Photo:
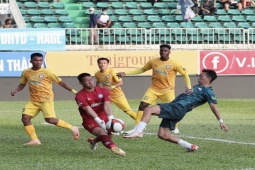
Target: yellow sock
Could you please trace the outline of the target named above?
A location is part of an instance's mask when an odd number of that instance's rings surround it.
[[[73,128],[73,126],[69,124],[64,121],[59,119],[57,125],[56,126],[69,129],[70,130],[74,129]]]
[[[141,121],[143,115],[143,111],[138,111],[137,114],[135,121],[136,125]]]
[[[179,126],[179,122],[177,122],[175,126],[175,128],[178,128]]]
[[[31,140],[39,140],[36,134],[35,129],[33,125],[27,125],[29,126],[24,126],[26,133],[30,136]]]
[[[131,110],[127,111],[126,112],[129,116],[135,120],[136,120],[137,114],[137,113]]]

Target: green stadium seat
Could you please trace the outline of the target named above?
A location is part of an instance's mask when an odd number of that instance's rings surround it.
[[[90,7],[94,7],[92,8],[96,7],[96,4],[93,2],[83,2],[82,6],[83,6],[84,9],[89,9]]]
[[[117,22],[118,21],[117,17],[113,15],[114,16],[110,16],[110,20],[113,22]]]
[[[217,37],[215,36],[210,35],[208,36],[204,36],[204,41],[206,42],[213,43],[217,42]]]
[[[173,2],[177,0],[175,0],[162,0],[162,2]]]
[[[51,9],[42,9],[41,12],[42,15],[54,15],[56,13]]]
[[[151,24],[148,22],[140,22],[142,23],[138,23],[137,26],[139,28],[144,28],[148,29],[151,28]]]
[[[24,15],[28,14],[27,13],[27,11],[23,9],[19,9],[21,14]]]
[[[160,41],[164,44],[170,44],[174,42],[174,40],[173,36],[169,35],[171,36],[168,35],[166,36],[161,36]]]
[[[106,35],[99,38],[100,43],[102,43],[111,44],[115,42],[114,37],[109,35]]]
[[[131,37],[131,41],[132,43],[136,43],[141,44],[145,42],[145,38],[142,36],[138,36],[136,35]]]
[[[74,36],[79,36],[81,33],[81,31],[76,29],[67,29],[66,31],[66,35],[69,36],[69,35]]]
[[[181,25],[180,23],[181,28],[194,28],[193,24],[190,22],[181,22]]]
[[[34,15],[35,17],[35,15],[39,16],[41,13],[41,11],[37,9],[28,9],[27,11],[27,15]]]
[[[154,22],[161,22],[161,18],[157,15],[152,15],[147,17],[147,21]]]
[[[227,15],[226,11],[224,10],[226,9],[217,9],[216,13],[214,14],[221,15]]]
[[[217,3],[216,1],[216,6],[217,10],[222,10],[223,9],[222,4],[222,3],[218,1]]]
[[[96,5],[97,8],[109,8],[109,6],[108,2],[98,2]]]
[[[58,23],[48,23],[47,26],[49,28],[61,28],[61,25]]]
[[[72,22],[71,18],[68,16],[61,16],[57,19],[61,22]]]
[[[129,13],[125,10],[127,9],[117,9],[113,12],[117,15],[127,15]]]
[[[56,16],[45,16],[44,20],[46,20],[44,21],[48,23],[51,22],[58,22],[58,20]]]
[[[68,11],[64,9],[56,9],[55,11],[55,15],[60,15],[67,16],[68,15]]]
[[[255,17],[253,16],[247,16],[246,19],[247,22],[255,22]]]
[[[16,1],[17,5],[20,9],[23,8],[23,3],[19,2]]]
[[[255,42],[255,35],[251,35],[248,37],[248,41],[252,44],[254,44]]]
[[[192,44],[196,43],[194,44],[198,43],[201,43],[202,41],[202,37],[198,35],[192,35],[194,36],[190,36],[189,40]]]
[[[223,35],[219,36],[219,40],[220,42],[228,44],[232,42],[233,41],[231,36],[227,34],[225,35]]]
[[[142,13],[140,9],[130,9],[129,12],[130,15],[142,15]]]
[[[107,9],[107,15],[111,15],[110,16],[114,14],[114,10],[110,9]]]
[[[37,8],[37,6],[35,2],[30,2],[26,1],[28,2],[24,2],[24,7],[27,8]]]
[[[158,29],[157,31],[156,29],[156,34],[164,35],[165,36],[170,34],[170,33],[169,29]]]
[[[152,27],[155,28],[166,28],[165,24],[161,22],[154,22],[153,24],[152,22]]]
[[[154,4],[154,8],[163,9],[167,8],[167,4],[163,2],[157,2]]]
[[[176,38],[175,38],[178,43],[182,44],[186,44],[188,41],[188,37],[185,35],[177,35]]]
[[[132,20],[130,16],[128,15],[126,16],[119,16],[118,21],[121,22],[131,22]]]
[[[115,9],[122,9],[123,7],[123,3],[121,2],[112,2],[111,5],[112,8]]]
[[[245,22],[246,20],[243,15],[233,15],[232,17],[232,21],[237,22]],[[254,17],[255,17],[255,16],[254,15]]]
[[[175,22],[175,17],[173,16],[166,15],[162,16],[161,20],[162,18],[162,21],[167,22]]]
[[[197,22],[197,24],[196,22],[194,26],[197,28],[208,28],[207,23],[205,22]]]
[[[228,34],[228,30],[227,30],[223,28],[218,28],[220,27],[214,29],[214,33],[220,35]]]
[[[217,18],[214,16],[206,15],[205,17],[204,15],[203,21],[210,22],[217,22]]]
[[[207,36],[214,34],[213,33],[213,29],[209,28],[207,29],[201,29],[200,32],[202,35]]]
[[[237,43],[243,43],[244,42],[244,38],[243,35],[234,35],[233,38],[234,42]]]
[[[143,13],[146,15],[157,15],[157,12],[153,9],[145,9],[144,11],[143,9]]]
[[[141,31],[136,29],[129,29],[128,31],[127,29],[127,34],[132,35],[137,35],[135,36],[140,35],[141,35]]]
[[[171,12],[167,9],[159,9],[158,11],[158,15],[169,15],[170,13]]]
[[[130,41],[129,37],[122,36],[118,36],[117,38],[117,42],[123,44],[129,43]]]
[[[66,22],[62,24],[62,28],[76,28],[75,24],[70,22]]]
[[[133,16],[133,21],[140,22],[146,22],[147,20],[145,16],[143,15],[136,15],[138,16]]]
[[[152,9],[153,8],[151,4],[152,3],[146,2],[141,2],[140,4],[140,8],[145,9]]]
[[[152,44],[158,44],[160,41],[158,36],[151,36],[153,37],[147,36],[147,42],[150,42]]]
[[[32,24],[30,23],[26,23],[26,28],[33,28]]]
[[[118,36],[125,35],[126,31],[122,29],[114,29],[113,32],[113,34]]]
[[[64,5],[66,10],[82,10],[82,4],[76,3],[78,4],[71,3],[70,4],[66,4]]]
[[[85,17],[86,15],[87,14],[83,11],[85,10],[68,10],[69,16],[72,17]]]
[[[47,25],[44,23],[34,23],[33,28],[47,28]]]
[[[232,21],[230,17],[231,16],[225,15],[221,15],[217,17],[219,18],[217,20],[220,22],[231,22]]]
[[[136,24],[133,22],[125,22],[127,23],[123,23],[123,28],[136,28]]]
[[[229,15],[240,15],[241,14],[239,10],[237,9],[229,9],[227,13]]]
[[[38,16],[31,16],[30,19],[31,22],[36,23],[41,23],[45,22],[44,17]]]
[[[236,28],[237,27],[235,23],[236,22],[225,22],[227,23],[223,23],[223,27],[226,28]]]
[[[175,22],[171,23],[167,23],[167,28],[180,28],[180,27],[179,23]]]
[[[48,8],[49,9],[50,8],[50,4],[47,2],[38,2],[37,4],[38,8]]]
[[[191,19],[191,21],[196,22],[202,22],[204,20],[201,18],[202,17],[198,15],[196,16],[195,17]]]
[[[26,16],[22,16],[24,21],[27,22],[29,22],[29,18]]]
[[[179,22],[183,22],[183,19],[181,15],[177,15],[175,18],[176,21]]]
[[[181,11],[178,9],[172,9],[170,12],[171,15],[181,15]]]
[[[138,7],[137,3],[135,2],[127,2],[125,5],[126,8],[131,9],[137,9]]]
[[[242,10],[241,14],[244,15],[253,15],[254,17],[255,13],[254,10],[250,9],[244,9],[246,10]]]
[[[236,22],[227,22],[229,23],[225,23],[223,24],[224,28],[229,28],[230,29],[229,32],[231,34],[238,35],[236,34],[241,34],[241,30],[239,29],[234,29],[237,28],[237,27],[235,23]]]
[[[199,30],[194,28],[186,28],[186,34],[194,36],[194,35],[198,35],[199,34]]]
[[[175,2],[169,2],[168,5],[169,9],[176,9],[177,8],[177,4],[179,3]]]
[[[209,27],[214,28],[222,28],[222,26],[220,22],[210,22],[209,25]]]
[[[237,25],[238,28],[242,28],[246,29],[251,28],[251,25],[247,22],[239,22]]]
[[[112,27],[113,28],[122,28],[122,27],[121,23],[117,22],[116,21]]]
[[[84,38],[80,37],[73,36],[72,38],[71,36],[71,40],[70,40],[72,44],[75,44],[80,45],[84,43],[86,41],[82,39]]]
[[[63,3],[61,2],[53,2],[52,5],[53,8],[56,9],[64,9],[65,7]]]

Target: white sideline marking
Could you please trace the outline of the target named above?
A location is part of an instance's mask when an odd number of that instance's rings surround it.
[[[177,135],[180,137],[188,138],[193,139],[197,139],[204,140],[213,141],[222,142],[235,144],[248,145],[255,145],[255,143],[249,142],[241,142],[228,140],[222,139],[210,138],[206,138],[191,136],[181,135]],[[145,134],[152,135],[156,135],[156,133],[149,133],[145,132]]]

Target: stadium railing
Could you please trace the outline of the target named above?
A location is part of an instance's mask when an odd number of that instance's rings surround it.
[[[10,0],[9,5],[10,5],[10,9],[12,14],[12,17],[13,15],[18,28],[26,28],[26,24],[24,20],[17,4],[15,0]]]

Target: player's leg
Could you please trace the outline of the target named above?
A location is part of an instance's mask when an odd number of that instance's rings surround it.
[[[38,115],[39,111],[40,111],[38,107],[32,102],[28,102],[22,112],[22,118],[21,120],[24,126],[26,132],[30,137],[31,139],[32,140],[24,145],[37,145],[41,144],[41,143],[37,135],[34,127],[31,121],[32,118]]]
[[[73,126],[66,122],[60,119],[57,119],[55,114],[54,105],[53,101],[48,101],[41,104],[40,108],[42,111],[46,122],[53,124],[59,127],[66,128],[72,131],[73,137],[76,140],[78,140],[80,135],[79,130],[77,126]]]

